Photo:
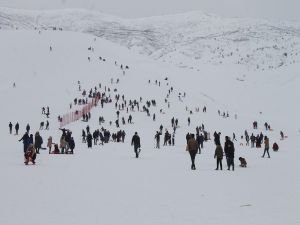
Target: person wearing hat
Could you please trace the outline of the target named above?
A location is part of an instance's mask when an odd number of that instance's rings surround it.
[[[139,137],[137,132],[135,132],[134,136],[133,134],[131,145],[134,146],[134,151],[136,155],[136,158],[140,157],[139,156],[140,150],[141,152],[140,146],[141,148],[140,141],[140,137]]]

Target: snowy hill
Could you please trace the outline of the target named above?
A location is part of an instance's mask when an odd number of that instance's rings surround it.
[[[194,12],[182,14],[158,17],[131,20],[118,18],[96,12],[84,10],[62,10],[37,12],[2,8],[0,11],[0,26],[4,29],[20,28],[21,29],[45,29],[62,28],[69,31],[78,31],[95,35],[136,50],[141,53],[163,61],[169,62],[178,66],[191,69],[200,70],[202,66],[195,66],[196,64],[207,63],[216,65],[223,64],[240,64],[251,70],[268,70],[290,65],[299,62],[300,46],[300,25],[293,23],[274,23],[262,20],[244,19],[230,19],[222,18],[200,12]]]
[[[0,50],[0,100],[3,105],[0,120],[2,127],[0,134],[3,139],[0,161],[1,190],[0,215],[0,224],[13,225],[23,224],[34,225],[72,224],[79,225],[93,224],[183,225],[207,224],[218,225],[236,224],[253,225],[297,225],[300,221],[298,210],[300,197],[299,163],[299,98],[299,62],[272,70],[249,70],[230,61],[217,66],[207,59],[191,60],[178,51],[171,52],[172,45],[193,52],[192,45],[197,41],[189,43],[189,48],[181,42],[170,41],[188,38],[171,34],[161,39],[162,35],[171,30],[197,36],[202,32],[208,34],[216,31],[194,30],[192,25],[185,27],[179,16],[164,18],[165,24],[161,22],[163,18],[156,18],[128,21],[84,11],[25,12],[1,9]],[[76,143],[75,155],[49,155],[47,149],[38,154],[36,166],[23,166],[23,144],[17,141],[23,136],[27,122],[31,125],[30,133],[40,132],[46,146],[48,137],[52,135],[54,143],[58,143],[61,133],[57,116],[82,108],[73,104],[74,98],[83,98],[78,86],[79,80],[83,91],[96,87],[111,96],[112,102],[92,109],[90,122],[77,121],[64,127],[71,130]],[[185,136],[187,132],[195,132],[195,127],[203,123],[212,136],[214,131],[220,131],[222,145],[226,135],[231,136],[236,133],[235,171],[227,171],[225,158],[223,162],[224,171],[215,171],[214,146],[213,139],[205,143],[201,153],[196,156],[196,171],[190,171],[190,159],[185,150],[186,144]],[[88,124],[92,131],[104,127],[112,132],[124,129],[127,135],[124,143],[110,142],[103,145],[97,145],[90,149],[81,140],[81,132]],[[158,105],[149,107],[151,117],[141,109],[132,111],[120,110],[120,117],[125,117],[127,123],[117,128],[114,123],[117,118],[114,97],[116,93],[123,95],[127,101],[142,98],[141,107],[148,100],[155,99]],[[271,144],[276,141],[280,147],[279,152],[270,151],[271,158],[261,158],[263,148],[249,148],[241,138],[246,128],[249,133],[268,135]],[[175,146],[162,146],[160,150],[154,148],[154,135],[161,124],[172,132],[171,121],[172,116],[179,119],[179,126],[175,135]],[[237,42],[240,47],[240,54],[245,55],[251,46],[273,44],[274,36],[280,36],[284,31],[261,26],[263,32],[262,39]],[[289,25],[290,29],[284,36],[292,38],[279,42],[285,45],[283,49],[271,51],[270,62],[275,64],[290,44],[298,39],[296,25]],[[227,21],[232,26],[243,26],[228,20],[222,21],[214,16],[204,15],[198,20],[192,12],[184,20],[194,21],[196,25],[205,18],[220,24]],[[135,159],[131,139],[136,130],[140,134],[142,146],[141,158]],[[223,41],[230,37],[241,37],[242,31],[221,36],[224,48],[235,46],[234,41],[228,40],[228,47]],[[10,135],[8,131],[8,122],[20,123],[20,135]],[[241,155],[248,160],[248,168],[238,168],[238,159]],[[50,121],[50,130],[39,130],[40,121]],[[50,119],[40,113],[43,106],[50,106]],[[175,61],[164,63],[172,55],[183,62],[180,68]],[[208,37],[204,42],[216,47],[217,40]],[[218,115],[217,110],[230,113],[229,119]],[[262,125],[266,122],[270,123],[273,131],[266,131]],[[284,131],[288,138],[280,140],[279,130]],[[258,120],[259,128],[254,130],[251,123]],[[103,115],[105,122],[99,126],[98,117]],[[129,114],[133,115],[133,124],[127,124]],[[184,68],[185,62],[198,69]],[[124,73],[120,64],[130,66]],[[148,52],[143,57],[134,50]],[[50,27],[63,28],[63,31],[50,29]],[[187,122],[187,117],[191,117],[191,126]],[[291,51],[297,52],[297,44]],[[201,112],[206,105],[207,113]],[[151,118],[155,112],[156,122]],[[196,112],[195,107],[200,107],[200,112]],[[254,58],[257,64],[261,58]],[[211,52],[211,57],[219,54]],[[158,61],[159,54],[164,54]],[[167,93],[173,87],[173,92]]]

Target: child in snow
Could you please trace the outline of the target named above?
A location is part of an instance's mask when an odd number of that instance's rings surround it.
[[[59,149],[58,144],[54,144],[54,149],[51,154],[60,154],[60,150]]]
[[[246,158],[239,157],[239,160],[241,164],[240,163],[240,167],[244,167],[245,169],[247,167],[247,163],[245,159]]]
[[[273,151],[278,151],[279,149],[279,147],[277,143],[275,141],[272,147]]]

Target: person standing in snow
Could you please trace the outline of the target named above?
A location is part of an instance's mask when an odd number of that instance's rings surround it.
[[[65,152],[66,147],[65,134],[62,134],[61,138],[60,139],[60,143],[61,153],[64,154]]]
[[[269,139],[266,135],[264,138],[264,142],[265,146],[263,156],[262,154],[262,158],[264,158],[266,152],[268,154],[268,158],[270,158],[269,149]]]
[[[37,133],[36,131],[35,135],[35,139],[34,146],[36,150],[36,153],[39,154],[39,150],[40,150],[42,143],[43,145],[43,140],[38,131]]]
[[[86,133],[84,129],[82,129],[82,143],[86,143]]]
[[[22,141],[23,141],[24,153],[25,153],[30,143],[30,138],[28,134],[28,132],[26,132],[19,141],[19,142]]]
[[[203,149],[204,137],[202,133],[201,133],[199,137],[200,147],[202,149]]]
[[[196,139],[198,146],[198,148],[199,152],[197,153],[201,154],[201,138],[199,134],[196,134]]]
[[[12,128],[13,126],[11,122],[9,124],[9,133],[12,134]]]
[[[46,128],[44,129],[48,130],[49,128],[49,121],[47,119],[46,124]]]
[[[28,124],[27,123],[26,130],[29,134],[30,129],[30,125]]]
[[[220,166],[220,170],[222,170],[222,164],[223,154],[223,150],[221,146],[222,145],[217,145],[216,148],[214,158],[216,158],[217,162],[217,168],[214,170],[218,170],[219,168],[219,164]]]
[[[225,142],[224,149],[227,162],[228,170],[230,170],[231,165],[232,167],[233,172],[234,170],[234,154],[235,150],[233,142],[232,142],[228,136],[225,137]]]
[[[281,140],[284,140],[285,137],[283,131],[280,131]]]
[[[75,142],[73,137],[71,137],[69,144],[69,146],[71,150],[71,154],[74,154]]]
[[[195,163],[195,158],[197,153],[198,145],[197,141],[195,140],[195,136],[194,134],[190,134],[190,137],[187,143],[187,148],[185,149],[189,152],[191,159],[192,164],[191,167],[192,170],[196,170]]]
[[[155,136],[156,144],[156,148],[159,149],[160,147],[160,137],[161,133],[158,131],[157,131]]]
[[[221,132],[217,133],[215,130],[214,135],[214,139],[215,145],[221,145],[220,140],[220,138]]]
[[[131,145],[134,146],[134,151],[136,155],[136,159],[137,158],[139,157],[139,154],[141,150],[140,137],[139,137],[137,132],[136,131],[132,138]]]
[[[15,126],[16,135],[18,135],[19,125],[18,121]]]
[[[92,148],[92,142],[93,138],[91,133],[88,132],[87,136],[86,140],[87,138],[87,142],[88,148]]]
[[[30,134],[29,139],[29,144],[34,144],[34,141],[33,134]]]
[[[233,139],[231,140],[236,141],[237,141],[235,133],[233,133]]]
[[[47,146],[49,149],[49,154],[51,154],[52,145],[53,141],[52,140],[52,136],[49,136],[47,144]]]

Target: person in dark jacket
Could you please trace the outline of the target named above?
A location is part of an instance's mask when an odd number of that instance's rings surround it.
[[[18,121],[15,126],[16,135],[18,135],[19,125]]]
[[[186,141],[188,144],[188,140],[189,140],[191,136],[190,133],[187,133],[186,136]]]
[[[12,134],[12,128],[13,126],[11,122],[9,124],[9,133]]]
[[[49,130],[49,121],[47,119],[46,124],[46,128],[44,129]]]
[[[272,147],[273,151],[278,151],[279,149],[279,147],[277,143],[275,141]]]
[[[85,143],[86,143],[86,133],[84,129],[82,131],[82,142]]]
[[[195,141],[195,136],[194,134],[190,134],[190,139],[188,141],[186,150],[189,151],[189,152],[191,159],[192,164],[191,167],[192,170],[196,170],[195,163],[195,159],[198,149],[198,144],[196,140]]]
[[[38,153],[39,155],[39,150],[40,150],[42,143],[43,145],[43,140],[38,131],[37,133],[36,131],[35,138],[34,146],[36,150],[37,155]]]
[[[233,172],[234,170],[234,154],[235,150],[233,142],[232,142],[228,136],[225,137],[225,142],[224,149],[227,162],[228,170],[230,170],[231,165],[232,167]]]
[[[216,170],[217,170],[219,169],[219,165],[220,165],[220,170],[222,170],[222,164],[223,154],[223,150],[221,146],[222,145],[217,145],[216,148],[214,158],[216,158],[217,162],[217,166]]]
[[[198,149],[196,150],[200,151],[197,153],[201,154],[201,139],[200,141],[201,138],[199,134],[196,135],[196,140],[198,145]]]
[[[199,137],[199,142],[201,150],[203,147],[204,137],[202,133],[201,133]]]
[[[246,158],[240,157],[239,156],[240,166],[241,167],[247,167],[247,163],[245,159]]]
[[[69,142],[69,145],[71,152],[72,155],[74,153],[75,143],[74,138],[72,136]]]
[[[30,125],[28,124],[27,123],[26,130],[29,134],[30,129]]]
[[[30,138],[28,134],[28,132],[26,132],[19,141],[19,142],[22,141],[23,141],[24,150],[24,154],[25,153],[30,143]]]
[[[220,137],[221,133],[219,132],[218,134],[215,130],[214,135],[214,139],[215,145],[221,145],[220,141]]]
[[[134,151],[136,155],[136,158],[140,157],[139,156],[140,150],[141,152],[140,146],[141,148],[140,141],[140,137],[139,137],[137,132],[135,132],[134,136],[132,138],[131,145],[134,146]]]
[[[87,142],[88,148],[92,148],[92,140],[93,138],[91,133],[88,133],[87,138]]]
[[[54,144],[54,150],[50,153],[53,154],[60,154],[60,150],[59,149],[58,144]]]
[[[156,141],[156,148],[159,149],[160,147],[160,137],[161,133],[158,131],[157,130],[155,137],[154,137]]]
[[[29,140],[29,144],[34,144],[34,141],[33,134],[30,134]]]

